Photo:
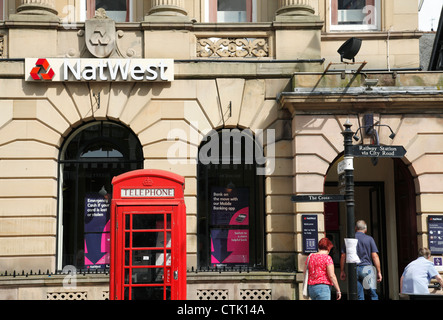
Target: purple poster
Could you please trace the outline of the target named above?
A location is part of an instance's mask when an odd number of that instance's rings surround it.
[[[237,226],[249,227],[249,189],[245,188],[236,188],[230,189],[218,187],[211,188],[211,224],[215,226],[211,231],[211,264],[249,264],[249,228],[238,228]]]
[[[101,268],[110,263],[110,209],[111,197],[109,194],[101,193],[86,194],[85,201],[84,245],[85,255],[85,266],[88,268]]]
[[[211,229],[211,264],[249,264],[249,230],[245,229]]]
[[[245,188],[233,188],[231,189],[219,187],[213,187],[211,190],[211,221],[212,225],[249,225],[249,189]]]

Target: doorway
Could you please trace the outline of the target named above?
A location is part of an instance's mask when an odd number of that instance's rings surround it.
[[[383,281],[376,287],[380,299],[396,299],[398,295],[399,279],[406,264],[416,258],[417,252],[417,230],[416,219],[415,190],[412,176],[407,167],[400,159],[380,159],[375,166],[370,159],[360,158],[354,158],[355,202],[355,220],[365,220],[368,226],[368,234],[374,238],[379,252]],[[346,203],[325,204],[325,225],[327,236],[334,240],[335,247],[333,257],[336,267],[336,275],[340,274],[338,258],[346,235]],[[325,194],[339,194],[337,164],[343,158],[339,158],[330,169],[325,181]],[[339,284],[345,293],[347,289],[347,283],[343,282]]]
[[[383,279],[388,279],[388,256],[387,252],[385,190],[384,182],[358,182],[355,182],[355,201],[356,205],[355,212],[355,221],[363,220],[367,223],[368,229],[367,234],[373,237],[379,251],[380,260]],[[332,254],[336,269],[336,274],[340,275],[339,262],[340,253],[346,234],[346,208],[344,203],[330,204],[325,204],[325,214],[326,233],[328,238],[333,239],[334,249]],[[387,281],[383,281],[378,285],[377,290],[380,300],[389,296],[389,285]],[[337,188],[337,184],[333,182],[331,183],[327,182],[325,186],[325,194],[332,194]],[[340,285],[346,290],[347,284]]]
[[[361,220],[365,220],[367,224],[368,228],[367,234],[373,237],[378,248],[381,267],[382,276],[385,280],[377,285],[377,292],[379,296],[379,299],[386,299],[389,295],[389,281],[386,281],[388,278],[388,252],[387,245],[386,214],[384,182],[357,182],[355,186],[355,198],[358,202],[359,207],[356,211],[356,221]]]

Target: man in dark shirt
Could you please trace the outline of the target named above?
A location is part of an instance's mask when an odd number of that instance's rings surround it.
[[[378,300],[378,296],[376,292],[376,283],[382,281],[382,277],[378,252],[378,250],[374,240],[371,236],[367,235],[366,236],[367,228],[365,221],[359,220],[356,224],[356,229],[355,237],[358,241],[357,246],[357,254],[361,262],[357,264],[357,292],[359,300],[364,300],[364,291],[366,290],[370,293],[371,300]],[[340,261],[341,274],[340,275],[341,280],[346,280],[346,275],[344,266],[346,259],[346,249],[344,245]]]

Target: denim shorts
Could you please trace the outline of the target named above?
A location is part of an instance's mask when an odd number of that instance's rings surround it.
[[[308,287],[308,291],[309,297],[313,300],[331,300],[331,289],[329,285],[323,284],[319,284],[315,285],[309,285]]]

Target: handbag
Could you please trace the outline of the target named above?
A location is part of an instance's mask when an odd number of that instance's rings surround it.
[[[303,286],[303,298],[305,299],[309,299],[308,288],[309,269],[309,262],[311,255],[308,256],[308,257],[306,269],[304,277]]]

